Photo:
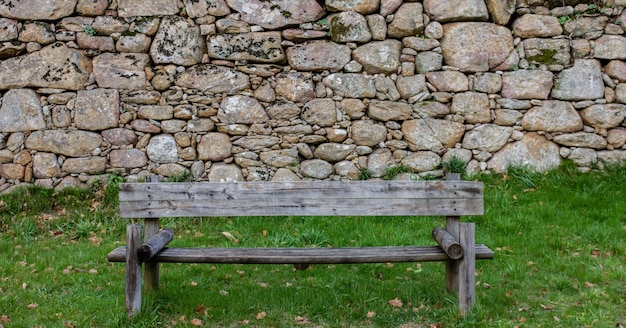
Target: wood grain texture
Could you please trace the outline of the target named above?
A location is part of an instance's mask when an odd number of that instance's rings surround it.
[[[217,263],[240,264],[339,264],[362,263],[411,262],[444,261],[449,261],[450,257],[438,246],[384,246],[380,247],[344,248],[166,248],[149,261],[180,263]],[[493,259],[494,253],[484,245],[476,245],[474,252],[476,259]],[[110,262],[123,262],[127,247],[120,246],[107,255]]]
[[[475,223],[461,223],[460,228],[460,241],[464,249],[464,254],[463,258],[459,260],[458,296],[459,308],[459,314],[462,316],[472,307],[475,302],[476,295],[475,294],[475,246]]]
[[[339,183],[332,181],[300,181],[292,182],[184,183],[150,183],[120,184],[120,217],[125,218],[247,216],[422,216],[439,215],[443,216],[482,215],[484,211],[483,204],[483,185],[479,182],[457,181],[347,181]]]
[[[142,242],[143,226],[136,224],[127,225],[127,230],[126,241],[129,248],[124,250],[123,259],[119,262],[126,262],[125,285],[125,303],[128,317],[131,318],[135,315],[140,312],[141,308],[142,286],[142,266],[137,257],[136,250]]]
[[[170,229],[164,229],[159,232],[151,237],[142,244],[137,250],[137,254],[140,261],[144,262],[149,260],[158,253],[174,238],[174,232]]]
[[[436,227],[432,232],[433,237],[444,251],[451,259],[456,260],[462,258],[464,254],[462,245],[458,241],[458,240],[447,231],[440,227]]]
[[[158,289],[160,277],[160,266],[158,262],[148,263],[144,264],[144,284],[147,290],[151,291]],[[148,218],[144,220],[144,241],[148,240],[157,234],[160,228],[160,218]],[[136,249],[138,250],[141,246]]]

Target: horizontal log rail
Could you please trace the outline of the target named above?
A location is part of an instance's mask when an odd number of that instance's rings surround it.
[[[153,257],[151,261],[160,262],[183,263],[262,264],[339,264],[362,263],[411,262],[446,261],[452,260],[439,246],[382,246],[384,247],[340,248],[166,248]],[[125,262],[126,246],[119,246],[108,255],[109,262]],[[476,245],[476,259],[490,259],[494,258],[494,253],[484,245]]]

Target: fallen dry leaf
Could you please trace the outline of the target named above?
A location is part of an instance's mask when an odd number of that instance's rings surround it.
[[[372,311],[368,311],[366,315],[367,318],[373,318],[376,314],[376,312]]]
[[[198,285],[198,283],[194,281],[191,281],[190,284],[190,286],[195,287],[199,286]]]
[[[249,320],[245,319],[244,320],[237,322],[241,325],[247,325],[249,324]]]
[[[190,323],[192,324],[190,325],[197,326],[201,326],[203,325],[203,321],[199,319],[195,318],[194,318],[192,319],[191,319]]]
[[[261,320],[265,318],[267,314],[266,313],[265,311],[261,311],[263,312],[259,312],[256,316],[256,320]]]
[[[399,308],[403,306],[403,302],[400,299],[396,298],[395,299],[389,300],[388,303],[390,306]]]
[[[98,273],[99,272],[95,269],[90,269],[89,272],[91,274],[93,274],[97,275]]]
[[[2,315],[1,317],[0,315],[0,322],[5,323],[9,323],[11,322],[10,318],[6,315]]]
[[[294,319],[295,322],[298,323],[309,323],[308,319],[305,317],[300,316],[296,316]]]
[[[221,296],[222,295],[225,296],[229,294],[229,292],[224,290],[220,290],[219,292]]]
[[[39,307],[40,306],[36,303],[30,303],[32,304],[28,304],[27,307],[29,309],[35,309]]]
[[[585,287],[587,288],[591,288],[595,287],[595,284],[594,284],[590,282],[586,281],[584,284]]]

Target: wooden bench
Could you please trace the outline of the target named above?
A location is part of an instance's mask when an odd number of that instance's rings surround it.
[[[144,277],[146,289],[153,290],[159,287],[159,262],[190,263],[273,264],[294,264],[299,269],[304,269],[310,264],[376,263],[446,261],[446,289],[458,293],[459,312],[462,316],[475,302],[475,259],[493,259],[494,253],[484,245],[474,245],[475,223],[460,223],[460,216],[483,214],[483,185],[479,182],[460,181],[457,174],[447,176],[446,181],[326,181],[212,183],[124,183],[119,187],[120,213],[121,218],[143,218],[145,228],[138,224],[127,225],[126,246],[120,246],[107,255],[110,262],[126,262],[126,309],[130,318],[141,310],[142,276],[142,262],[145,267]],[[436,228],[432,233],[440,246],[398,246],[331,248],[169,248],[164,246],[174,237],[170,229],[160,230],[159,217],[234,217],[238,216],[442,216],[446,216],[446,229]]]

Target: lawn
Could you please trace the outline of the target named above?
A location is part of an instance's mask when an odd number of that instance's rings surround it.
[[[317,265],[303,272],[286,265],[216,265],[162,264],[160,291],[144,295],[143,312],[131,321],[126,318],[124,302],[124,264],[106,262],[106,254],[124,241],[126,221],[116,217],[116,184],[120,177],[111,177],[109,187],[96,186],[90,191],[68,190],[60,192],[33,188],[0,195],[0,327],[405,327],[615,327],[626,322],[626,166],[611,166],[603,172],[580,173],[569,162],[559,169],[545,174],[532,173],[522,168],[513,168],[505,175],[483,175],[470,178],[485,182],[485,216],[470,218],[477,226],[476,242],[485,244],[495,251],[495,259],[477,261],[477,304],[464,318],[458,315],[455,296],[444,292],[444,263]],[[177,233],[173,246],[264,246],[305,247],[434,244],[430,237],[431,228],[442,224],[442,218],[198,218],[186,220],[162,220]]]

